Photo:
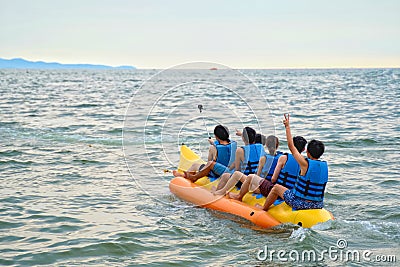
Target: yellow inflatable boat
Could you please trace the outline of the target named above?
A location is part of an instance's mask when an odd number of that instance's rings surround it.
[[[333,215],[328,211],[324,209],[294,210],[284,202],[271,207],[267,212],[255,207],[256,203],[264,205],[265,199],[262,195],[247,193],[243,199],[243,202],[231,199],[224,196],[215,196],[209,191],[212,186],[217,186],[218,180],[211,183],[208,177],[204,177],[193,183],[186,179],[181,177],[176,177],[171,180],[169,187],[171,192],[180,198],[199,206],[233,214],[244,218],[259,226],[267,228],[275,226],[284,223],[292,223],[307,228],[311,227],[316,224],[328,221],[334,219]],[[181,145],[180,160],[178,170],[182,172],[187,170],[193,163],[205,163],[201,158],[185,145]]]

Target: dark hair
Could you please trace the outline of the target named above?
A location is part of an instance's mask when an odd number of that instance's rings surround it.
[[[325,146],[324,145],[321,141],[315,140],[311,140],[308,145],[307,148],[307,150],[313,158],[318,159],[321,157],[325,150]]]
[[[228,128],[222,125],[217,125],[214,129],[214,135],[220,139],[224,141],[229,141],[229,132]]]
[[[255,142],[256,131],[252,128],[250,127],[246,127],[243,129],[242,136],[247,143],[252,144]]]
[[[271,156],[276,154],[276,151],[279,145],[279,140],[276,136],[272,135],[271,135],[267,137],[266,142],[267,148]]]
[[[261,134],[257,133],[255,137],[255,143],[258,143],[263,145],[264,146],[266,145],[267,139],[266,141],[266,136]]]
[[[301,136],[297,136],[293,137],[294,146],[295,146],[299,153],[301,153],[304,149],[307,143],[307,140]]]

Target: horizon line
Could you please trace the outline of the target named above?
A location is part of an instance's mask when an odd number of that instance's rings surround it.
[[[218,62],[202,61],[190,61],[195,63],[203,62],[212,65],[213,63],[217,65],[222,65],[231,69],[254,70],[294,70],[299,69],[297,70],[304,69],[399,69],[400,65],[396,66],[373,66],[369,65],[359,66],[304,66],[296,67],[292,66],[276,67],[232,67],[228,65],[222,64]],[[65,65],[103,65],[113,67],[129,66],[126,64],[121,64],[97,63],[63,63],[60,61],[52,61],[54,60],[49,61],[41,60],[27,59],[23,57],[18,57],[4,58],[0,57],[1,58],[7,60],[21,59],[35,63],[46,63],[53,64],[55,63]],[[176,64],[172,64],[167,67],[142,67],[135,65],[128,65],[133,66],[137,70],[157,70],[170,69],[183,64],[191,62],[187,61]]]
[[[238,68],[234,67],[228,67],[231,69],[255,70],[289,70],[294,69],[292,70],[311,69],[400,69],[400,65],[398,66],[361,66],[349,67],[345,66],[339,67],[333,66],[335,67],[264,67],[260,68],[248,67],[242,67]],[[152,67],[147,67],[143,68],[139,67],[136,67],[136,70],[157,70],[170,69],[171,67],[164,68]],[[197,69],[195,68],[186,68],[189,69]],[[218,69],[217,67],[217,70],[224,69],[222,68]],[[171,66],[175,66],[177,65],[173,65]],[[199,69],[201,68],[196,68]]]
[[[367,70],[378,69],[400,69],[400,66],[396,67],[289,67],[255,68],[228,68],[234,70],[355,70],[359,69],[359,70],[363,69]],[[91,69],[94,70],[114,70],[112,71],[119,70],[129,71],[146,70],[155,70],[160,71],[164,70],[173,69],[172,67],[168,68],[144,68],[134,67],[131,69],[118,69],[118,67],[110,66],[109,65],[110,69]],[[0,70],[4,70],[8,69],[15,70],[51,70],[54,68],[24,68],[0,67]],[[178,70],[211,70],[206,68],[188,68],[186,69],[175,69]],[[220,69],[212,70],[213,71],[223,70],[221,67]],[[85,69],[83,68],[75,68],[78,69]],[[58,67],[53,69],[59,69]],[[67,69],[61,69],[64,70],[69,70]],[[79,65],[79,63],[76,64]]]

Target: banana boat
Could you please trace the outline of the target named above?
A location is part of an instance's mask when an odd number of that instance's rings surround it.
[[[290,223],[299,225],[305,228],[309,228],[316,224],[325,222],[329,220],[334,220],[332,213],[324,209],[294,210],[284,202],[277,201],[266,211],[260,209],[255,207],[256,204],[264,205],[266,198],[260,194],[247,193],[243,198],[243,202],[229,198],[225,196],[216,196],[210,192],[210,189],[218,184],[218,179],[211,182],[208,177],[201,178],[194,183],[182,177],[175,177],[170,182],[169,187],[171,192],[180,198],[186,201],[201,207],[212,209],[236,215],[246,219],[261,227],[268,228],[284,223]],[[183,144],[180,149],[180,159],[178,171],[182,172],[187,170],[194,163],[205,163],[201,158],[188,147]]]

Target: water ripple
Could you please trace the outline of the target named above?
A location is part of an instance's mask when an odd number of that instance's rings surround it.
[[[0,208],[0,265],[29,266],[41,265],[60,266],[137,266],[149,264],[156,265],[217,265],[263,265],[256,258],[257,251],[267,245],[272,249],[320,250],[334,246],[339,238],[347,239],[350,249],[372,248],[381,253],[387,253],[386,249],[398,251],[400,237],[399,188],[400,113],[397,101],[400,97],[399,69],[333,69],[329,70],[243,70],[267,97],[272,125],[267,125],[280,139],[280,149],[286,151],[285,131],[281,123],[283,113],[291,112],[293,133],[311,139],[320,139],[327,145],[324,159],[328,161],[330,174],[325,204],[337,219],[308,229],[288,224],[269,229],[261,229],[244,220],[214,211],[197,208],[171,195],[168,189],[169,175],[161,172],[165,168],[174,168],[177,160],[177,138],[172,131],[167,133],[162,127],[175,128],[182,114],[177,109],[170,115],[171,107],[186,100],[184,93],[165,97],[148,121],[148,135],[143,135],[142,129],[133,127],[123,130],[134,137],[126,142],[127,146],[139,147],[145,140],[148,145],[147,150],[134,150],[135,164],[139,167],[134,180],[129,174],[122,156],[121,139],[126,108],[131,97],[150,76],[155,74],[156,70],[110,71],[0,70],[0,173],[1,185]],[[190,131],[183,132],[181,139],[205,156],[208,148],[203,120],[198,119]],[[148,96],[138,101],[135,113],[127,116],[127,120],[142,123],[146,118],[139,107],[152,104],[158,96],[155,89],[147,92]],[[217,112],[206,115],[209,131],[217,120],[229,126],[232,131],[239,123],[216,107],[211,108]],[[238,113],[244,110],[241,102],[219,88],[217,98],[231,108],[237,106]],[[161,119],[168,113],[175,124],[165,126]],[[236,83],[231,86],[240,93],[246,88],[246,83]],[[151,192],[152,198],[135,183],[145,183]],[[170,154],[167,162],[160,146],[161,140]],[[320,265],[341,266],[336,262],[324,261]],[[243,122],[253,125],[253,118],[244,118]]]

